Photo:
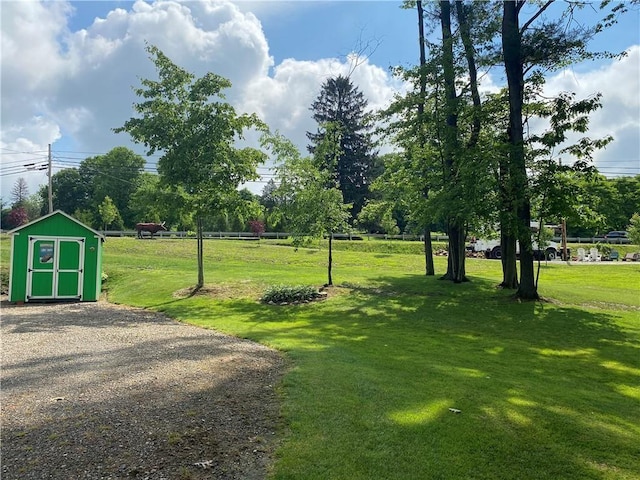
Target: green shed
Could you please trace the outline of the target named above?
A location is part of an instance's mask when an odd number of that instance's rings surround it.
[[[103,236],[62,211],[58,210],[8,232],[11,236],[11,248],[9,294],[9,301],[15,302],[70,300],[97,301],[101,290],[102,252]]]

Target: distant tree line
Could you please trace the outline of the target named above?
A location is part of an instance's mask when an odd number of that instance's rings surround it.
[[[117,147],[106,154],[82,160],[80,167],[61,170],[52,176],[53,207],[67,212],[93,228],[113,230],[133,229],[138,222],[166,222],[174,230],[195,231],[194,219],[189,214],[179,213],[175,207],[181,193],[164,190],[159,186],[159,175],[144,171],[144,159],[125,147]],[[640,211],[640,176],[610,178],[598,174],[585,178],[574,178],[574,192],[581,209],[566,218],[568,237],[590,237],[603,235],[612,230],[626,230],[634,213]],[[269,179],[259,195],[244,188],[239,190],[239,204],[206,216],[204,228],[208,231],[285,232],[292,230],[286,218],[276,213],[284,202],[278,195],[276,180]],[[396,205],[393,189],[377,188],[363,196],[364,206],[355,218],[350,216],[351,229],[358,232],[390,234],[422,234],[421,227],[412,218],[412,213],[408,205]],[[48,213],[48,186],[41,186],[38,192],[30,194],[25,178],[19,177],[12,188],[8,202],[2,201],[2,230],[10,230]],[[399,154],[385,154],[377,159],[377,175],[369,178],[372,183],[383,171],[382,165],[392,163]],[[435,223],[434,230],[444,231],[444,226]],[[113,207],[111,215],[106,209],[110,203]]]

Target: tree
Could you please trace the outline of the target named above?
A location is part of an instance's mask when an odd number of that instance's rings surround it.
[[[103,202],[99,205],[98,209],[100,216],[103,228],[105,230],[116,223],[119,224],[115,227],[117,228],[122,226],[122,219],[120,218],[120,214],[117,208],[112,200],[109,196],[105,196]]]
[[[376,154],[373,150],[368,116],[365,111],[367,102],[362,93],[353,84],[349,78],[341,76],[328,79],[322,86],[320,94],[312,104],[313,118],[319,124],[316,133],[306,132],[311,143],[308,147],[309,152],[315,155],[318,147],[324,140],[327,134],[325,128],[327,124],[339,125],[341,131],[340,140],[340,154],[336,162],[331,158],[324,159],[319,168],[327,169],[331,168],[331,174],[335,176],[346,203],[353,204],[351,214],[355,218],[365,203],[373,177]]]
[[[615,16],[620,8],[612,7],[612,14],[592,28],[569,28],[560,21],[538,21],[553,2],[549,1],[538,5],[534,13],[520,26],[522,10],[527,1],[503,1],[502,32],[502,53],[507,79],[509,106],[509,126],[507,131],[509,150],[508,159],[504,168],[504,177],[508,185],[505,189],[510,194],[505,199],[504,211],[511,211],[511,216],[508,220],[520,244],[520,279],[516,295],[523,299],[539,299],[534,277],[532,241],[530,228],[533,192],[527,176],[529,166],[526,158],[529,153],[535,158],[537,152],[528,152],[524,132],[525,108],[528,94],[530,103],[535,96],[536,90],[544,81],[544,74],[579,60],[601,57],[612,57],[607,53],[590,53],[586,48],[588,41],[598,32],[615,22]],[[608,140],[604,139],[593,142],[587,139],[566,150],[580,157],[594,148],[601,148]],[[558,132],[552,130],[546,138],[538,139],[546,146],[559,144],[559,138],[566,130]],[[573,11],[581,6],[579,2],[569,2],[563,18],[572,18]],[[560,96],[554,106],[561,112],[566,99]],[[586,131],[584,118],[573,125],[579,131]],[[600,7],[606,7],[610,2],[603,2]],[[593,105],[580,113],[588,113]],[[559,115],[561,123],[566,120]]]
[[[238,198],[237,188],[242,183],[257,178],[256,168],[265,158],[264,153],[252,148],[236,149],[235,142],[242,137],[244,130],[251,128],[265,128],[255,115],[238,115],[230,104],[225,101],[223,90],[232,86],[229,80],[210,72],[199,78],[176,65],[157,47],[150,45],[146,48],[158,72],[159,80],[141,79],[142,86],[134,90],[140,101],[134,104],[134,109],[140,116],[131,118],[114,132],[128,132],[135,141],[148,147],[148,156],[162,151],[158,164],[158,171],[162,182],[172,189],[182,189],[189,201],[186,208],[196,214],[198,278],[195,290],[204,286],[203,246],[203,219],[207,212],[223,210]]]
[[[622,230],[628,220],[635,213],[640,212],[640,174],[633,177],[620,177],[609,180],[617,192],[619,201],[614,204],[608,206],[609,212],[603,212],[607,218],[607,230]]]
[[[419,23],[420,67],[412,70],[396,69],[397,73],[413,83],[413,88],[406,96],[398,98],[383,114],[393,121],[388,129],[397,145],[404,150],[404,164],[394,168],[395,184],[409,187],[407,198],[412,210],[412,218],[425,226],[425,260],[427,276],[434,273],[431,251],[429,225],[443,222],[449,238],[449,251],[447,271],[443,277],[457,283],[466,280],[465,265],[466,236],[469,225],[483,204],[482,195],[485,191],[489,172],[485,165],[487,157],[479,144],[481,137],[481,102],[477,82],[475,51],[480,48],[478,37],[479,25],[484,26],[484,19],[472,30],[469,17],[480,18],[481,7],[455,1],[455,12],[450,1],[442,1],[437,4],[433,3],[431,17],[438,20],[441,36],[439,43],[428,43],[430,56],[427,60],[423,44],[425,40],[422,2],[417,2]],[[469,82],[464,84],[459,79],[469,76]]]
[[[60,170],[52,176],[52,197],[54,209],[58,209],[70,214],[76,211],[90,208],[90,187],[93,176],[91,178],[83,178],[80,174],[79,170],[74,168]],[[48,192],[47,187],[43,187],[41,195],[45,200],[47,198]]]
[[[634,213],[631,218],[627,227],[628,235],[631,242],[636,245],[640,245],[640,213]]]
[[[26,224],[29,220],[28,215],[25,208],[21,206],[17,206],[12,208],[8,213],[4,221],[7,223],[2,226],[7,229],[14,229],[22,225]]]
[[[327,271],[327,285],[333,285],[332,271],[333,261],[332,248],[333,234],[348,227],[350,205],[343,202],[343,196],[330,169],[322,168],[330,158],[337,162],[340,142],[335,133],[339,130],[339,126],[330,124],[325,127],[328,133],[316,149],[315,157],[303,157],[289,140],[278,134],[264,135],[263,146],[271,151],[278,159],[277,176],[279,181],[278,196],[284,200],[278,208],[287,219],[295,244],[299,244],[306,238],[320,238],[327,236],[329,241]]]
[[[139,186],[140,178],[146,162],[144,158],[125,147],[115,147],[106,154],[87,158],[82,161],[78,171],[81,181],[76,188],[79,194],[83,193],[81,189],[85,188],[89,194],[89,202],[90,208],[98,209],[108,194],[121,215],[125,225],[131,227],[136,223],[133,213],[129,210],[130,198]]]
[[[13,207],[21,206],[22,203],[26,200],[29,195],[28,185],[26,181],[23,177],[19,177],[14,184],[11,190],[11,198]]]

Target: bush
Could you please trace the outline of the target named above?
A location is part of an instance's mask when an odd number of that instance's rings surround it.
[[[299,286],[277,285],[268,288],[260,299],[264,303],[275,303],[279,304],[288,303],[298,303],[311,301],[322,296],[316,288],[312,286],[298,285]]]

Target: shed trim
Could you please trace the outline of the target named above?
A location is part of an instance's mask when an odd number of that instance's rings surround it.
[[[19,234],[19,231],[30,226],[40,222],[48,218],[57,214],[60,214],[77,224],[95,234],[95,236],[104,242],[105,241],[105,237],[97,231],[74,218],[61,210],[56,210],[56,211],[40,217],[24,225],[18,227],[8,232],[9,235],[15,235]]]

